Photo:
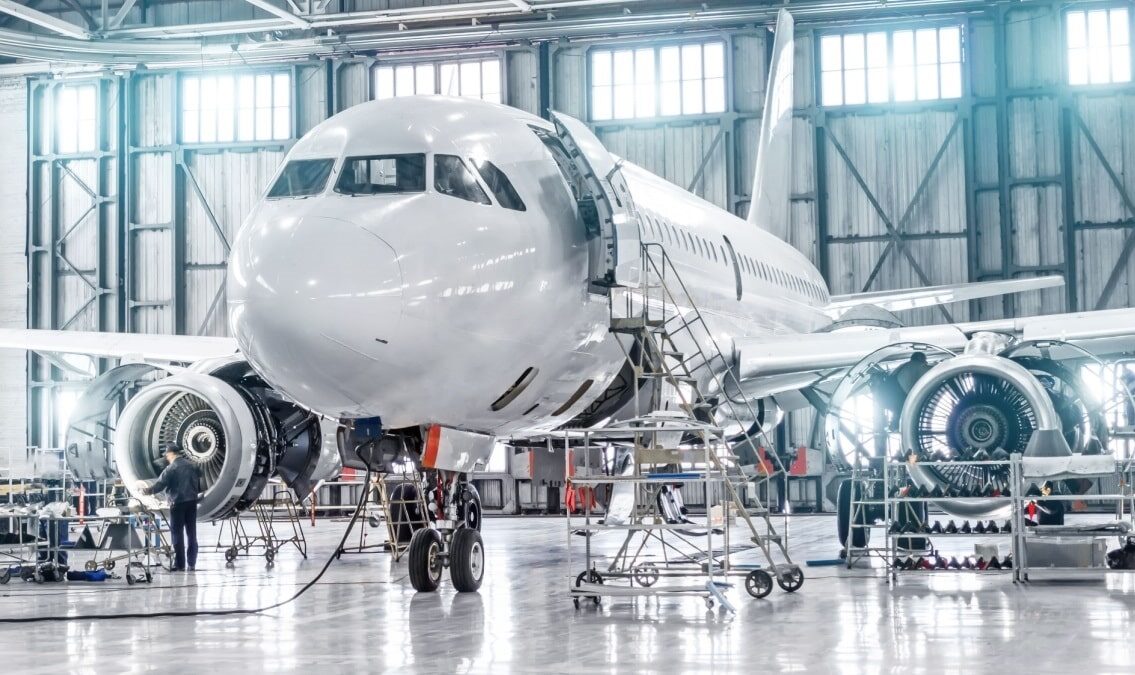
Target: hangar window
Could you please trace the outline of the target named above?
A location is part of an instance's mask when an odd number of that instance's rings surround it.
[[[1122,83],[1131,82],[1131,61],[1128,8],[1118,7],[1110,9],[1075,10],[1066,12],[1066,37],[1068,65],[1068,80],[1071,85]]]
[[[403,96],[440,94],[447,96],[474,98],[497,103],[502,101],[501,72],[501,61],[497,58],[391,65],[383,65],[376,68],[374,74],[375,97],[380,100]]]
[[[696,43],[632,49],[593,49],[590,54],[591,119],[599,121],[604,120],[704,114],[725,112],[726,106],[725,69],[725,46],[720,40]]]
[[[440,154],[435,156],[434,171],[434,187],[439,193],[468,201],[487,205],[492,203],[476,181],[472,173],[458,156]]]
[[[507,177],[498,167],[488,160],[474,160],[474,164],[482,178],[496,197],[498,203],[504,208],[519,211],[526,211],[526,206]]]
[[[291,77],[289,72],[238,75],[198,75],[184,76],[181,81],[181,142],[186,143],[243,142],[281,140],[291,138]]]
[[[870,103],[903,102],[960,98],[962,94],[962,47],[961,26],[954,25],[913,30],[883,31],[822,36],[820,41],[821,87],[821,101],[824,106],[860,105]]]
[[[425,190],[425,156],[421,154],[352,157],[346,159],[335,188],[337,192],[349,195],[365,195],[412,192],[421,192]]]
[[[93,151],[97,149],[97,93],[95,84],[61,86],[56,90],[55,106],[56,152],[62,154]]]
[[[297,160],[288,162],[268,194],[268,198],[303,197],[317,194],[322,192],[333,167],[334,159],[311,159],[309,160]]]

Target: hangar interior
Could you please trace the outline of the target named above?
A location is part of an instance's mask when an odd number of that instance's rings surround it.
[[[235,238],[299,140],[326,120],[361,103],[435,93],[501,103],[549,120],[553,110],[583,121],[608,151],[743,219],[750,210],[778,9],[795,16],[789,214],[769,229],[812,261],[834,296],[1060,275],[1064,285],[894,312],[909,327],[1130,308],[1135,297],[1135,171],[1131,34],[1135,12],[1130,2],[1061,1],[699,2],[652,0],[33,0],[0,5],[0,328],[230,337],[226,283]],[[559,592],[567,569],[546,570],[539,548],[564,550],[562,520],[510,516],[560,515],[569,507],[564,447],[497,445],[490,461],[470,476],[487,515],[486,532],[502,531],[502,545],[486,544],[487,587],[474,602],[462,593],[431,599],[408,590],[400,563],[382,560],[369,583],[350,588],[373,559],[347,556],[331,574],[343,587],[315,591],[330,608],[317,621],[366,623],[366,640],[410,645],[397,656],[349,647],[343,662],[432,671],[454,667],[564,670],[575,665],[693,670],[761,665],[807,670],[872,669],[906,661],[906,639],[982,639],[966,615],[1007,618],[1009,634],[971,658],[950,654],[927,670],[1032,664],[1047,672],[1071,657],[1010,646],[1028,630],[1010,617],[1027,610],[1058,614],[1085,597],[1070,619],[1098,627],[1093,657],[1100,673],[1127,669],[1134,658],[1125,638],[1134,610],[1135,583],[1119,574],[1082,593],[1067,587],[1021,592],[962,576],[888,586],[872,568],[818,567],[800,593],[770,598],[775,616],[744,598],[731,622],[678,600],[622,608],[607,602],[590,618],[571,613]],[[0,477],[8,486],[66,476],[69,422],[89,380],[121,363],[115,358],[0,349]],[[811,398],[768,431],[762,448],[786,467],[754,496],[776,514],[790,513],[798,561],[836,558],[834,512],[849,468],[831,456],[825,415]],[[266,581],[258,564],[239,560],[234,573],[212,562],[188,595],[181,581],[156,580],[174,609],[238,608],[263,601],[254,591],[223,597],[228,584],[285,597],[315,574],[342,528],[311,517],[311,559],[286,546]],[[817,629],[834,651],[790,655],[743,646],[762,622],[790,614]],[[17,607],[22,589],[14,585],[0,596],[4,616],[140,612],[144,600],[81,598],[68,610],[43,597]],[[253,619],[265,630],[293,626],[273,639],[281,668],[335,662],[327,646],[306,647],[297,626],[271,614]],[[366,492],[359,470],[321,486],[316,500],[340,521]],[[573,636],[541,662],[538,650],[513,643],[527,627],[557,632],[561,613]],[[1091,496],[1131,495],[1121,477],[1100,479],[1079,493],[1089,513],[1114,507]],[[197,645],[233,645],[221,635],[238,619],[198,620],[189,637]],[[104,646],[67,657],[102,669],[130,663]],[[1047,615],[1030,639],[1066,644],[1065,621]],[[1117,460],[1135,457],[1130,433],[1112,433],[1107,444]],[[842,627],[825,620],[817,594],[839,598]],[[136,639],[122,621],[100,634],[117,644]],[[690,512],[705,513],[709,490],[685,495]],[[176,636],[180,619],[164,619],[151,635]],[[685,639],[690,649],[674,662],[666,638]],[[786,636],[808,641],[809,628],[791,620]],[[886,636],[902,620],[915,627],[909,637]],[[21,663],[30,672],[50,661],[30,653]],[[655,631],[642,627],[644,617],[663,621]],[[227,531],[214,523],[202,540]]]

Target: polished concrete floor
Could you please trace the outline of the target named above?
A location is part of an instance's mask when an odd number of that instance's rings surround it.
[[[456,594],[447,582],[437,594],[414,594],[404,565],[381,553],[349,555],[332,564],[324,578],[298,600],[263,614],[159,619],[131,618],[0,625],[0,673],[118,673],[158,669],[166,673],[241,673],[298,671],[501,672],[696,672],[715,671],[837,673],[1130,673],[1135,671],[1135,575],[1109,574],[1099,581],[1014,584],[1007,573],[910,573],[891,586],[878,570],[808,566],[804,587],[795,595],[776,590],[765,600],[751,600],[739,586],[726,593],[738,611],[708,610],[699,598],[612,599],[576,611],[565,591],[581,565],[567,566],[567,540],[578,554],[583,540],[568,536],[563,521],[549,518],[495,518],[484,523],[489,569],[480,594]],[[267,570],[261,558],[240,558],[231,570],[212,546],[218,530],[203,524],[204,551],[197,574],[158,573],[153,584],[129,586],[121,579],[98,584],[37,585],[16,580],[0,588],[0,618],[92,614],[139,614],[168,609],[208,610],[264,607],[289,597],[316,574],[337,543],[345,523],[328,521],[307,528],[309,559],[285,549],[275,567]],[[797,560],[834,558],[833,518],[801,515],[791,522],[791,538]],[[607,535],[595,547],[610,552],[619,541]]]

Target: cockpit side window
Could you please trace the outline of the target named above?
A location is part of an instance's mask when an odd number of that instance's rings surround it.
[[[487,205],[491,204],[490,200],[477,182],[473,174],[458,156],[437,154],[435,158],[434,169],[434,187],[439,193],[472,202]]]
[[[317,194],[323,191],[334,164],[334,159],[311,159],[307,160],[294,160],[287,163],[277,180],[273,185],[267,196],[269,198],[305,197]]]
[[[474,160],[474,165],[484,181],[495,196],[498,203],[504,208],[519,211],[526,211],[526,206],[507,177],[498,167],[488,160]]]
[[[426,189],[425,154],[401,154],[397,155],[350,157],[346,159],[335,188],[337,192],[349,195],[364,195],[421,192]]]

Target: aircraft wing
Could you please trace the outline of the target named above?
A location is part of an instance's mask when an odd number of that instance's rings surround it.
[[[140,334],[20,329],[0,329],[0,349],[16,349],[55,354],[74,354],[98,357],[157,362],[187,363],[205,359],[231,355],[238,352],[236,341],[230,338]]]
[[[884,291],[833,296],[825,311],[836,320],[853,307],[865,305],[874,305],[890,311],[898,311],[979,299],[1062,286],[1065,282],[1059,275],[1032,278],[955,284],[891,291]]]
[[[791,335],[740,339],[736,341],[739,375],[746,390],[761,380],[800,382],[800,378],[791,376],[849,368],[878,349],[901,342],[923,342],[959,352],[975,332],[988,331],[1012,335],[1023,341],[1048,340],[1070,342],[1100,357],[1135,353],[1135,309],[1117,309],[1000,320],[890,329],[852,330],[804,335]]]

